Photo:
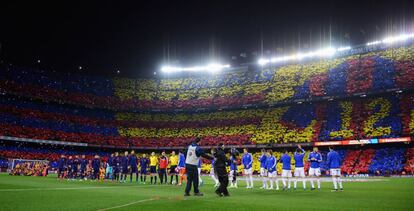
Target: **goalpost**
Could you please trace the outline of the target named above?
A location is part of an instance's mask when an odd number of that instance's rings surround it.
[[[17,166],[15,165],[22,164],[31,164],[29,165],[33,168],[36,163],[40,164],[41,165],[48,165],[49,163],[49,161],[45,160],[40,160],[22,159],[9,159],[7,172],[9,173]]]

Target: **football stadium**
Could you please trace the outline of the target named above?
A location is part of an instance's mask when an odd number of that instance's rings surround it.
[[[214,48],[214,56],[171,53],[188,50],[190,41],[182,43],[188,47],[171,47],[180,43],[165,44],[158,35],[151,36],[134,34],[140,40],[143,50],[131,50],[126,47],[108,47],[108,51],[120,49],[126,53],[114,58],[117,64],[110,71],[100,70],[101,65],[109,64],[104,53],[94,48],[87,35],[101,26],[89,26],[85,18],[99,15],[113,17],[125,13],[136,13],[135,9],[119,8],[113,3],[105,3],[92,12],[89,5],[58,7],[76,11],[76,15],[61,22],[57,5],[34,5],[42,14],[26,5],[11,3],[5,15],[21,10],[36,15],[25,25],[19,19],[8,20],[10,29],[0,41],[0,206],[0,210],[261,210],[411,210],[414,205],[414,9],[408,0],[391,8],[389,3],[374,2],[360,4],[361,9],[374,8],[375,12],[354,13],[343,16],[354,21],[332,21],[329,27],[347,24],[357,29],[346,34],[345,38],[324,38],[320,47],[283,46],[273,38],[272,50],[226,57],[226,47],[239,50],[246,38],[239,38],[234,46],[222,44],[221,51]],[[210,3],[204,8],[190,7],[201,14],[189,13],[186,22],[175,26],[175,21],[184,21],[174,16],[160,14],[171,9],[184,12],[189,8],[169,3],[157,16],[147,9],[157,5],[145,5],[138,9],[144,19],[135,22],[135,15],[124,18],[147,29],[149,33],[175,34],[175,28],[205,23],[198,17],[206,13],[220,17],[207,23],[219,24],[214,40],[238,36],[219,27],[232,27],[225,18],[210,8],[221,4]],[[122,68],[122,62],[133,58],[124,56],[150,50],[151,43],[160,43],[170,53],[155,67],[151,59],[142,59],[142,68]],[[373,35],[358,17],[391,16],[387,9],[398,11],[396,16],[406,18],[391,30],[376,26]],[[310,26],[318,26],[316,19],[341,17],[344,7],[356,7],[361,3],[352,1],[341,7],[338,1],[317,2],[311,8],[332,5],[330,15],[315,15]],[[26,30],[37,39],[49,33],[55,36],[50,43],[15,44],[22,42],[20,30]],[[92,28],[81,35],[60,37],[59,27],[72,29],[76,25]],[[97,45],[127,42],[132,41],[126,35],[125,40],[104,38]],[[35,35],[36,27],[19,29],[10,25],[35,26],[38,21],[46,21],[48,26],[39,25],[39,35]],[[188,30],[193,40],[202,41],[206,38],[196,32],[201,29]],[[158,19],[164,21],[170,17],[169,28],[159,30]],[[201,57],[204,62],[188,63],[184,57]],[[284,19],[282,30],[289,31],[294,22]],[[253,23],[236,23],[233,27],[249,27],[260,20],[253,18]],[[52,21],[45,13],[50,10],[57,19]],[[66,69],[64,60],[71,60],[73,67]],[[272,18],[292,17],[289,13],[276,15]],[[149,53],[148,57],[162,57],[163,53]],[[247,5],[239,5],[235,17]],[[279,7],[292,8],[288,3],[281,3]],[[74,39],[58,46],[53,43]],[[264,12],[265,5],[254,6]],[[118,13],[110,14],[102,11],[114,11],[119,9]],[[73,56],[73,60],[59,57]],[[54,29],[52,24],[63,24]],[[218,18],[227,23],[217,23]],[[68,52],[60,54],[56,49]]]

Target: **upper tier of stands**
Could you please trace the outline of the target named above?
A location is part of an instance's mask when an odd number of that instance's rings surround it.
[[[186,77],[175,79],[132,79],[120,78],[110,79],[49,72],[20,68],[5,67],[0,73],[0,92],[49,101],[79,105],[87,107],[129,111],[157,110],[164,111],[175,109],[224,108],[233,107],[271,105],[301,100],[334,96],[345,97],[361,93],[381,92],[387,90],[401,90],[414,88],[414,45],[399,47],[350,55],[338,58],[309,61],[296,64],[286,64],[253,71],[220,73],[222,74],[199,77]]]

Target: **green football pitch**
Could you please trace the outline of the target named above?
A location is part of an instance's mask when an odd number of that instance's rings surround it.
[[[180,187],[168,185],[163,185],[104,183],[89,181],[58,181],[53,175],[47,178],[35,177],[11,176],[4,174],[0,174],[0,210],[152,210],[251,210],[379,210],[412,210],[414,206],[414,178],[386,178],[368,179],[368,181],[350,182],[344,182],[345,192],[329,192],[332,187],[332,182],[322,182],[322,190],[318,191],[303,190],[299,188],[295,191],[259,190],[260,182],[256,180],[255,189],[246,189],[244,181],[239,181],[239,189],[230,189],[230,197],[219,197],[214,194],[214,190],[211,179],[204,176],[205,183],[200,189],[205,195],[201,197],[183,197],[184,187]]]

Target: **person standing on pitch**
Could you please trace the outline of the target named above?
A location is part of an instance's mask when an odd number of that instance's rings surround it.
[[[267,172],[267,176],[269,180],[269,185],[267,189],[272,190],[273,188],[273,184],[275,181],[276,185],[276,190],[279,190],[279,183],[277,179],[277,159],[274,157],[273,152],[270,148],[267,152],[266,166]]]
[[[80,164],[81,174],[81,179],[86,179],[86,172],[87,166],[89,163],[90,162],[86,159],[85,155],[82,155],[80,163],[82,164]]]
[[[93,175],[92,179],[97,181],[99,178],[100,163],[100,159],[99,155],[95,155],[93,160],[92,161],[92,165]]]
[[[290,178],[292,177],[291,166],[291,158],[286,148],[284,151],[284,153],[281,157],[280,160],[282,163],[282,176],[283,190],[290,190],[291,185]]]
[[[253,188],[253,175],[252,177],[253,172],[252,165],[253,161],[253,157],[249,152],[248,154],[248,150],[246,148],[242,151],[244,151],[242,158],[242,162],[244,169],[244,173],[247,186],[246,188],[250,189]]]
[[[130,183],[132,183],[133,177],[134,172],[136,175],[136,177],[135,182],[138,183],[138,177],[139,179],[138,170],[138,159],[136,155],[134,150],[132,150],[130,155],[128,159],[130,168]]]
[[[140,177],[141,183],[146,184],[146,180],[147,170],[150,162],[148,158],[147,158],[145,153],[144,153],[141,158],[140,161]]]
[[[125,151],[124,156],[121,157],[121,172],[120,183],[125,183],[126,181],[129,170],[128,151]]]
[[[65,155],[61,155],[61,157],[58,162],[58,179],[64,179],[64,175],[66,164],[66,159]]]
[[[301,178],[303,185],[303,190],[306,190],[306,184],[304,168],[304,162],[305,150],[302,149],[300,145],[298,145],[298,147],[296,150],[295,155],[294,153],[295,166],[294,177],[295,175],[294,184],[294,191],[295,189],[296,191],[298,178]]]
[[[198,166],[197,165],[198,170],[199,182],[199,186],[203,186],[204,183],[201,177],[202,163],[202,159],[199,159]]]
[[[177,166],[179,173],[180,179],[178,185],[181,186],[183,181],[187,181],[185,165],[185,156],[182,151],[182,150],[179,151],[178,162],[178,168]]]
[[[230,162],[230,170],[229,175],[230,173],[231,183],[230,188],[238,188],[237,181],[237,174],[238,169],[237,162],[237,154],[238,154],[234,148],[231,149]]]
[[[158,173],[159,171],[160,184],[167,184],[168,182],[167,172],[168,162],[168,157],[167,159],[165,151],[163,151],[159,159],[159,166]]]
[[[106,169],[105,176],[107,180],[112,180],[112,176],[113,170],[112,168],[113,164],[113,160],[114,154],[112,153],[108,159],[106,163]]]
[[[73,180],[76,180],[78,176],[78,172],[80,168],[79,169],[80,165],[80,160],[78,155],[75,155],[75,158],[73,160]]]
[[[115,175],[114,179],[115,181],[119,181],[120,177],[121,169],[121,157],[120,157],[118,152],[115,152],[115,155],[113,161],[114,168],[113,169],[113,174]]]
[[[308,176],[309,174],[311,186],[311,190],[315,190],[314,181],[316,178],[318,190],[320,190],[321,186],[320,181],[320,174],[321,176],[320,168],[320,164],[322,161],[322,156],[319,152],[317,147],[314,147],[312,152],[309,154],[308,158],[308,162],[310,162],[310,166]]]
[[[158,183],[157,182],[157,172],[158,158],[155,154],[155,152],[152,152],[150,158],[149,157],[150,165],[150,184],[154,184]],[[154,179],[154,183],[153,183],[153,179]]]
[[[341,192],[343,189],[341,177],[341,168],[340,170],[341,162],[340,157],[338,153],[339,152],[334,151],[333,147],[332,146],[328,148],[330,151],[327,156],[327,163],[330,169],[330,174],[332,175],[332,179],[334,187],[335,188],[331,191],[335,192],[338,191],[338,184]]]
[[[217,177],[215,173],[214,167],[215,163],[215,160],[213,159],[212,158],[211,163],[210,176],[215,183],[214,187],[218,187],[219,186],[219,182]],[[212,153],[213,155],[213,152]]]
[[[179,158],[178,157],[175,153],[175,151],[172,151],[169,161],[170,165],[170,184],[175,185],[173,184],[178,184],[178,180],[177,169],[178,171],[177,167]],[[173,181],[174,177],[175,175],[175,182]]]
[[[228,189],[227,189],[229,181],[229,177],[228,176],[226,167],[230,162],[227,158],[224,151],[224,145],[222,144],[216,149],[212,149],[211,153],[213,154],[214,158],[214,167],[215,175],[218,177],[219,185],[215,192],[215,193],[221,197],[222,196],[229,196]]]
[[[72,156],[69,156],[66,162],[67,166],[67,178],[68,180],[72,179],[72,173],[73,165],[73,161]]]
[[[208,159],[212,159],[212,157],[204,153],[204,151],[199,147],[197,143],[200,141],[200,138],[196,138],[190,146],[188,146],[186,156],[186,163],[187,179],[188,181],[186,187],[184,196],[190,196],[190,192],[192,184],[194,187],[194,195],[197,196],[203,196],[203,195],[199,190],[199,181],[198,168],[197,168],[200,158],[200,157],[204,157]]]
[[[262,185],[261,189],[267,189],[267,185],[266,168],[266,161],[267,157],[265,149],[262,149],[261,152],[262,153],[260,157],[259,156],[260,166],[260,176],[262,177],[263,187]]]

